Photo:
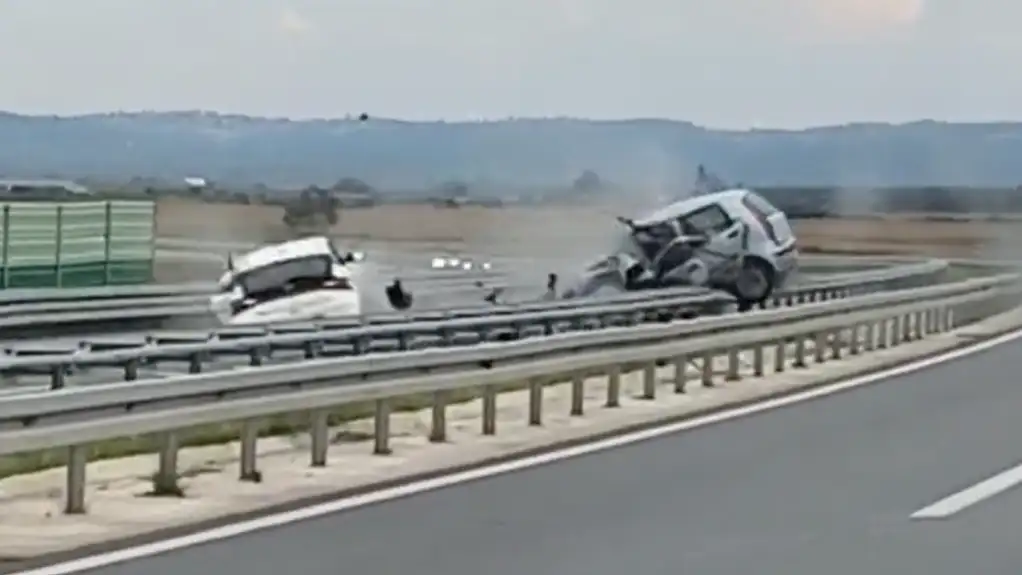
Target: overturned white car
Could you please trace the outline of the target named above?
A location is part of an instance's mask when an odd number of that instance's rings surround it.
[[[759,195],[749,189],[725,189],[681,200],[639,219],[619,218],[625,233],[616,252],[587,268],[580,281],[564,293],[563,297],[585,297],[608,288],[614,290],[637,290],[687,286],[705,287],[725,290],[734,295],[745,308],[765,301],[773,291],[783,286],[797,267],[798,255],[795,238],[785,214]]]
[[[339,253],[327,237],[317,236],[262,247],[237,257],[228,257],[228,269],[219,280],[220,292],[211,298],[210,307],[222,323],[232,325],[260,324],[288,321],[303,321],[330,317],[360,315],[362,310],[360,294],[352,279],[350,264],[361,260],[363,256],[358,252]]]

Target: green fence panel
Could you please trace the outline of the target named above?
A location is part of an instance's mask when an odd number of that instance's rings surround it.
[[[148,283],[152,279],[155,242],[155,203],[143,201],[102,201],[96,202],[53,203],[45,202],[3,203],[0,225],[0,288],[53,287],[81,287]]]

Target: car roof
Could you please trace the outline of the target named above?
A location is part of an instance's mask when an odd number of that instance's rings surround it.
[[[236,273],[242,273],[249,270],[298,258],[321,255],[333,255],[333,250],[330,241],[324,235],[311,237],[264,246],[235,258],[233,268]]]
[[[713,204],[725,204],[739,200],[750,191],[746,189],[733,189],[696,196],[677,201],[633,221],[638,225],[650,225],[678,217]]]

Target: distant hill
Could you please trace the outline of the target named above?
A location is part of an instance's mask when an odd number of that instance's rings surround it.
[[[263,183],[270,186],[328,185],[344,177],[358,178],[378,188],[422,189],[454,181],[467,182],[472,188],[569,185],[589,169],[603,181],[623,186],[672,187],[689,185],[698,164],[705,163],[730,180],[762,185],[914,186],[927,185],[1014,187],[1022,181],[1022,123],[957,124],[927,121],[901,125],[860,124],[795,131],[718,131],[683,122],[651,119],[608,121],[569,119],[528,119],[473,123],[416,123],[374,118],[363,124],[356,119],[294,121],[200,112],[126,113],[72,117],[45,117],[0,113],[0,177],[86,177],[123,181],[135,177],[178,179],[198,175],[226,185]]]

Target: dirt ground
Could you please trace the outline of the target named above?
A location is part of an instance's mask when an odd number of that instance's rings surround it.
[[[467,246],[485,252],[529,255],[555,250],[564,255],[592,249],[593,244],[608,239],[615,228],[611,217],[620,210],[594,207],[508,208],[499,209],[478,207],[444,208],[424,206],[385,206],[345,211],[333,229],[323,231],[356,244],[365,241],[406,242],[420,244],[430,249],[460,249]],[[1013,259],[1022,245],[1022,223],[974,221],[929,221],[917,216],[912,218],[800,220],[794,224],[801,248],[806,252],[818,251],[856,253],[915,254],[951,257],[981,256]],[[216,240],[271,241],[286,239],[291,234],[281,222],[282,211],[279,207],[197,203],[184,200],[166,200],[158,204],[158,235]]]

